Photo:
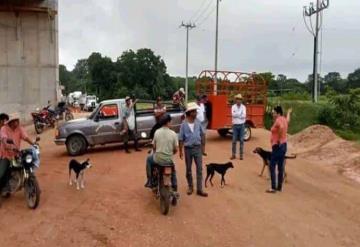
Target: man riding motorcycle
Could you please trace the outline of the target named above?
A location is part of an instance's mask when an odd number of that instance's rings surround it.
[[[178,148],[178,139],[177,135],[174,131],[170,129],[171,115],[166,114],[161,117],[159,123],[162,127],[158,129],[155,133],[153,141],[153,153],[147,157],[146,165],[147,181],[144,187],[153,188],[152,179],[152,172],[154,165],[158,164],[160,165],[164,164],[173,163],[173,155],[177,154]],[[177,191],[177,181],[175,167],[171,175],[171,179],[172,187],[175,192]]]
[[[25,141],[31,145],[34,145],[33,141],[31,141],[26,132],[20,125],[20,119],[19,114],[15,113],[10,115],[8,120],[5,124],[1,129],[0,134],[1,139],[0,152],[0,191],[3,192],[1,196],[6,196],[9,194],[3,190],[8,178],[8,169],[10,165],[11,160],[15,158],[17,152],[14,152],[14,148],[20,150],[21,144],[21,140]],[[8,140],[12,140],[13,144],[9,145]]]

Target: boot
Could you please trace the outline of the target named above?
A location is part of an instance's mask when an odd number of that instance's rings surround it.
[[[189,187],[187,191],[187,195],[189,195],[193,194],[193,187]]]
[[[203,191],[197,191],[197,195],[203,197],[208,197],[208,193],[207,193]]]

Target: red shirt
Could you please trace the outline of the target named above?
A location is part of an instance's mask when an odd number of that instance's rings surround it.
[[[288,120],[283,116],[278,116],[280,117],[277,117],[271,129],[271,142],[272,146],[278,144],[282,144],[287,142]],[[280,135],[280,131],[281,129],[281,133]]]
[[[11,149],[15,147],[16,149],[20,150],[21,144],[21,140],[25,140],[28,136],[26,132],[22,127],[18,127],[16,130],[12,130],[8,125],[6,125],[1,128],[0,134],[1,140],[0,153],[0,157],[2,158],[11,159],[15,157],[15,154]],[[9,139],[13,140],[14,144],[12,145],[7,144],[7,139]]]

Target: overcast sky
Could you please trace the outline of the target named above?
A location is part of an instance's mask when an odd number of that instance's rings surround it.
[[[203,69],[214,69],[215,23],[215,10],[216,0],[68,0],[59,0],[59,26],[60,62],[71,70],[78,59],[88,57],[94,50],[115,60],[126,49],[151,48],[166,61],[169,74],[183,76],[185,72],[185,55],[186,33],[184,29],[179,29],[182,20],[192,19],[199,26],[190,32],[190,54],[189,75],[198,75]],[[254,71],[258,72],[271,71],[277,74],[282,73],[303,80],[312,72],[313,38],[305,28],[302,15],[302,7],[309,4],[309,0],[222,0],[220,8],[219,57],[219,70]],[[331,71],[339,71],[345,76],[360,66],[360,0],[330,0],[331,7],[324,11],[322,68],[322,74]]]

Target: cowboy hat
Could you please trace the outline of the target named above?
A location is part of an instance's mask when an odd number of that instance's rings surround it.
[[[5,123],[7,124],[11,122],[16,120],[20,120],[20,115],[17,113],[11,113],[13,114],[9,114],[9,120]]]
[[[186,109],[185,113],[186,112],[195,111],[199,108],[197,104],[193,102],[189,103],[188,102]]]
[[[127,101],[131,99],[131,97],[127,96],[125,97],[125,101]]]
[[[185,92],[184,88],[180,88],[179,91],[183,93],[184,95],[185,93]]]
[[[235,97],[235,99],[243,99],[242,95],[241,94],[237,94]]]

